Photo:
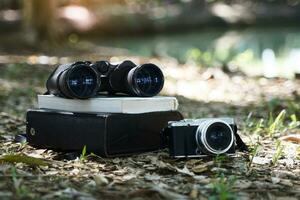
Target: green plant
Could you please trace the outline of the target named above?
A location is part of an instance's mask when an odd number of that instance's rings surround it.
[[[275,119],[274,121],[273,116],[274,115],[270,114],[268,125],[269,125],[267,131],[268,129],[269,136],[272,137],[273,137],[275,133],[281,131],[285,128],[284,123],[285,118],[286,114],[286,110],[282,110]]]
[[[244,133],[245,131],[248,135],[248,133],[254,134],[256,135],[257,134],[259,135],[263,133],[265,129],[265,120],[263,119],[255,120],[257,119],[250,120],[250,118],[247,122],[246,120],[246,125],[244,129]]]
[[[32,198],[32,194],[31,196],[30,192],[26,186],[22,184],[22,179],[17,177],[16,169],[17,168],[13,167],[11,169],[11,174],[14,190],[15,188],[15,193],[17,197],[17,198],[21,199],[25,199]]]
[[[89,154],[87,154],[87,149],[86,145],[85,145],[82,150],[79,160],[82,162],[90,158],[96,158],[101,160],[105,162],[106,162],[105,159],[104,159],[100,156],[97,155],[92,152]]]
[[[249,164],[249,171],[250,171],[254,158],[258,153],[261,147],[261,145],[257,142],[250,151],[249,156],[250,159]]]
[[[298,121],[296,114],[294,114],[290,115],[290,123],[286,118],[287,112],[284,108],[275,118],[271,112],[269,115],[268,120],[263,119],[263,118],[258,120],[256,119],[250,119],[251,115],[248,116],[246,120],[245,131],[245,132],[254,134],[263,135],[267,134],[269,137],[273,138],[276,133],[284,132],[287,130],[291,130],[299,127],[300,125],[300,121]]]
[[[300,96],[298,94],[294,94],[294,96],[295,98],[286,102],[287,109],[290,113],[294,113],[295,115],[299,117],[300,115],[300,102],[299,104]]]
[[[80,161],[83,161],[87,159],[87,156],[86,145],[85,145],[82,150],[82,152],[80,156]]]
[[[298,120],[296,115],[294,114],[293,113],[290,117],[291,121],[288,126],[290,128],[288,129],[293,129],[299,127],[300,126],[300,122]]]
[[[89,157],[94,158],[95,158],[100,160],[106,162],[105,159],[104,159],[100,156],[95,154],[95,153],[92,152],[86,157],[91,158]]]
[[[234,176],[230,176],[227,178],[224,177],[224,174],[221,174],[220,177],[215,180],[212,184],[212,194],[209,198],[209,200],[223,200],[234,199],[238,199],[238,198],[237,194],[233,191],[233,186],[236,180],[236,177]]]
[[[282,145],[280,140],[277,140],[276,143],[276,151],[272,158],[272,164],[275,165],[277,164],[278,160],[282,157],[283,153],[283,149],[284,149],[283,145]]]
[[[227,160],[228,162],[229,157],[225,154],[221,154],[214,157],[214,163],[219,167],[221,167],[222,163],[226,162]]]
[[[282,100],[278,98],[273,98],[267,102],[267,106],[270,113],[275,112],[282,104]]]
[[[264,122],[266,121],[264,119],[260,119],[256,124],[254,130],[254,134],[259,134],[263,132],[265,127]]]
[[[264,122],[265,122],[264,119],[258,119],[260,120],[254,119],[252,119],[252,114],[254,113],[250,112],[247,117],[245,121],[245,126],[244,130],[246,133],[247,135],[248,133],[255,134],[259,134],[263,131],[265,127]]]

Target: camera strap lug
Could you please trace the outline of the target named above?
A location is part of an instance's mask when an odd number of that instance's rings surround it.
[[[241,137],[236,133],[238,132],[235,132],[236,142],[237,147],[240,151],[245,152],[249,152],[249,150],[246,144],[242,141]]]

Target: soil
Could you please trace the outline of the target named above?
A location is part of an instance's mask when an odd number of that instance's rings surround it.
[[[44,91],[44,82],[53,68],[34,64],[5,64],[0,67],[0,104],[1,108],[0,121],[0,199],[178,199],[300,199],[300,162],[299,121],[300,117],[299,90],[300,82],[295,80],[277,79],[268,79],[261,77],[250,77],[237,73],[224,73],[219,68],[202,69],[180,66],[175,63],[166,63],[164,70],[166,77],[166,85],[163,95],[175,95],[179,101],[179,110],[187,118],[231,116],[235,118],[239,128],[238,132],[250,148],[250,153],[237,152],[234,156],[221,156],[192,159],[173,159],[169,157],[168,150],[164,150],[125,157],[103,158],[93,154],[76,154],[59,152],[45,149],[36,149],[25,143],[19,143],[13,142],[14,136],[25,131],[25,115],[26,109],[36,106],[36,94]],[[158,63],[164,63],[164,60],[149,60]],[[194,88],[190,92],[187,88]]]

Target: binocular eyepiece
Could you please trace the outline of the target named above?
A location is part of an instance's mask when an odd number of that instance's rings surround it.
[[[95,96],[101,92],[107,92],[108,94],[123,93],[131,96],[146,97],[156,96],[162,90],[164,83],[164,75],[159,67],[151,63],[141,65],[137,65],[130,61],[126,60],[118,64],[112,64],[106,61],[98,61],[94,63],[87,61],[82,61],[58,66],[48,79],[46,85],[48,92],[57,96],[68,98],[86,99]]]

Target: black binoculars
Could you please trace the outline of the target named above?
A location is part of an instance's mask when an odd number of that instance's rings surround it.
[[[151,63],[137,65],[130,61],[126,60],[118,64],[113,64],[106,61],[98,61],[93,63],[89,61],[78,61],[78,62],[61,65],[57,67],[47,80],[46,85],[48,93],[66,98],[86,99],[95,96],[101,92],[106,92],[110,95],[118,93],[126,94],[131,96],[146,97],[156,96],[162,90],[164,83],[164,75],[159,67]]]

